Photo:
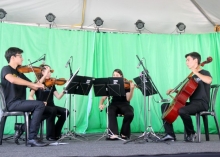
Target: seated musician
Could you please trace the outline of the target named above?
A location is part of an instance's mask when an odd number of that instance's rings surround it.
[[[43,101],[46,105],[43,115],[41,119],[43,120],[46,119],[46,139],[49,141],[54,141],[58,140],[61,136],[61,131],[66,119],[66,110],[67,112],[67,116],[69,115],[69,111],[65,108],[61,107],[55,105],[54,102],[53,96],[54,96],[58,99],[60,99],[63,97],[64,93],[65,92],[59,93],[58,93],[56,88],[52,81],[47,88],[45,80],[49,80],[51,77],[51,71],[50,66],[46,65],[42,65],[40,66],[42,70],[41,73],[37,75],[39,81],[45,84],[46,89],[44,90],[40,90],[34,91],[36,90],[31,90],[29,97],[30,100],[34,100],[34,93],[36,96],[36,100]],[[58,119],[56,123],[55,122],[56,117],[58,117]]]
[[[188,103],[187,101],[185,106],[179,109],[178,113],[180,116],[183,122],[187,136],[185,139],[186,142],[194,142],[197,136],[194,130],[194,129],[192,121],[190,114],[191,115],[195,114],[199,112],[208,110],[208,106],[210,99],[210,85],[212,81],[212,78],[209,72],[203,69],[201,69],[199,65],[201,60],[201,55],[196,52],[192,52],[190,53],[185,55],[186,60],[186,64],[191,71],[192,71],[194,75],[192,76],[197,83],[198,83],[198,87],[196,88],[194,92],[189,98],[189,102]],[[173,129],[173,125],[163,120],[164,122],[164,126],[166,135],[161,138],[160,140],[165,141],[169,140],[173,141],[176,140],[175,134]],[[161,109],[163,114],[167,109],[169,105],[170,104],[164,103],[166,104],[162,104]],[[167,91],[167,95],[174,91],[171,89]]]
[[[130,85],[130,89],[126,89],[125,88],[126,96],[113,96],[109,106],[108,107],[108,116],[109,132],[108,130],[109,137],[107,137],[107,140],[113,140],[118,139],[119,135],[118,129],[117,118],[118,113],[122,114],[124,117],[122,127],[120,133],[121,138],[126,140],[130,138],[130,123],[132,122],[134,115],[133,108],[130,104],[130,100],[132,99],[134,90],[134,85],[131,81]],[[123,74],[121,70],[119,69],[115,69],[113,72],[113,77],[123,77]],[[104,105],[103,104],[107,96],[105,96],[101,98],[99,105],[100,110],[102,110],[104,109]]]
[[[40,89],[44,88],[44,85],[40,83],[32,83],[23,73],[19,72],[18,68],[22,65],[23,60],[23,56],[22,55],[23,51],[19,48],[15,47],[10,47],[5,53],[5,57],[8,63],[8,65],[4,66],[1,71],[1,84],[2,86],[6,104],[8,111],[12,112],[15,111],[28,112],[32,112],[33,116],[33,117],[30,122],[29,128],[29,135],[27,141],[27,145],[30,146],[42,147],[47,145],[49,144],[42,141],[41,141],[37,138],[38,130],[39,132],[40,120],[42,115],[44,111],[45,106],[43,102],[41,101],[26,100],[26,88],[28,87],[34,90]],[[14,139],[16,144],[20,144],[18,140],[25,130],[25,125],[21,124],[16,124],[15,127],[15,134]]]

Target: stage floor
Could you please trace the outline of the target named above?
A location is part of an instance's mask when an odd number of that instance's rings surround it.
[[[206,141],[203,134],[201,143],[187,143],[183,141],[183,134],[177,134],[177,141],[173,142],[169,142],[163,143],[154,141],[154,139],[149,139],[147,143],[142,137],[139,141],[125,143],[124,145],[124,141],[119,140],[111,141],[105,139],[104,137],[98,140],[103,134],[86,134],[81,136],[85,137],[83,138],[79,136],[74,136],[71,140],[68,138],[63,139],[60,143],[53,143],[46,147],[34,147],[30,148],[25,146],[25,142],[21,140],[20,145],[16,145],[13,141],[13,139],[4,141],[0,147],[0,156],[3,157],[7,156],[32,157],[43,157],[72,156],[159,156],[171,156],[171,154],[175,156],[200,156],[204,155],[207,156],[208,151],[208,156],[212,156],[212,157],[217,154],[212,154],[210,153],[216,152],[218,153],[217,156],[220,156],[220,143],[218,135],[210,135],[210,141]],[[142,134],[135,133],[137,134],[132,134],[131,139],[138,138]]]

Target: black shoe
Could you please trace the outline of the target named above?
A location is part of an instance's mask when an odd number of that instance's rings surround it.
[[[188,135],[186,137],[185,142],[195,142],[196,138],[197,138],[197,134],[195,132],[194,134]]]
[[[159,141],[175,141],[176,139],[176,138],[168,134],[166,134],[166,135],[162,137]]]
[[[14,126],[15,131],[14,138],[15,143],[18,145],[20,144],[18,140],[19,140],[20,136],[24,133],[24,130],[22,128],[24,124],[20,123],[15,123],[15,128]]]
[[[49,141],[56,141],[60,138],[57,138],[47,137],[46,139]]]
[[[43,147],[49,145],[49,144],[39,140],[40,139],[30,139],[32,140],[28,139],[27,144],[27,146],[34,147]]]

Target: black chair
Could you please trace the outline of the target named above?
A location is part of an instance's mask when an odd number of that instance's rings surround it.
[[[8,111],[6,106],[5,99],[3,92],[3,90],[1,84],[0,85],[0,117],[1,121],[0,126],[0,145],[2,145],[3,135],[5,124],[6,120],[8,116],[24,116],[26,127],[25,133],[26,132],[25,136],[26,146],[27,144],[27,139],[29,132],[28,133],[29,129],[28,130],[29,126],[29,112],[24,112],[16,111],[10,112]]]
[[[216,84],[217,85],[211,85],[210,98],[209,108],[208,111],[203,111],[193,116],[196,116],[197,133],[197,142],[201,142],[201,129],[200,116],[202,116],[203,120],[205,133],[206,141],[209,141],[209,137],[208,122],[208,115],[213,116],[215,121],[216,126],[219,137],[220,140],[219,124],[216,116],[215,108],[216,98],[220,85]],[[186,132],[184,132],[184,137],[186,137]]]

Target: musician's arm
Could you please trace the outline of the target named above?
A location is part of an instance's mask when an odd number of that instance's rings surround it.
[[[180,92],[179,91],[178,89],[170,89],[168,90],[167,90],[166,94],[168,95],[175,92],[176,93]]]
[[[212,77],[207,75],[202,74],[197,71],[193,71],[193,73],[199,77],[203,82],[207,84],[211,84],[212,82]]]
[[[126,97],[127,101],[130,101],[132,99],[135,86],[134,85],[132,81],[130,84],[130,92],[128,92],[126,93]]]
[[[103,105],[104,102],[107,98],[107,96],[103,96],[100,100],[99,105],[99,109],[102,110],[104,109],[104,103]]]

